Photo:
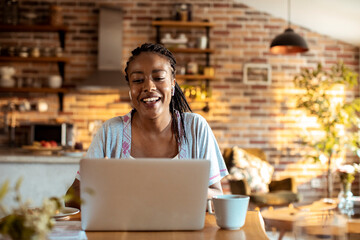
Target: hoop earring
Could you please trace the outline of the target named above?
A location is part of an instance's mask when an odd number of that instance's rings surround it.
[[[129,97],[132,102],[131,90],[129,90]]]
[[[172,86],[171,95],[174,96],[175,92],[175,86]]]

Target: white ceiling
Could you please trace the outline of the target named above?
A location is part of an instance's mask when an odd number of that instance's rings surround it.
[[[360,0],[290,0],[290,9],[291,23],[304,27],[313,31],[354,45],[360,47]],[[253,8],[270,14],[276,17],[279,17],[288,20],[288,0],[235,0],[236,2],[241,3]]]

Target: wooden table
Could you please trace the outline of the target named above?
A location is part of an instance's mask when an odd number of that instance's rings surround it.
[[[282,239],[286,232],[293,232],[293,224],[297,216],[297,213],[301,211],[309,211],[307,212],[330,210],[335,210],[337,206],[337,202],[331,203],[327,203],[321,200],[320,200],[308,205],[295,208],[291,205],[290,207],[286,207],[275,209],[270,208],[265,210],[261,211],[261,214],[264,220],[265,224],[268,229],[275,228],[279,231],[279,240]],[[348,219],[348,224],[347,231],[349,234],[349,240],[352,235],[359,237],[360,231],[360,219]],[[353,239],[358,239],[357,237]]]
[[[215,216],[207,214],[205,220],[205,226],[203,230],[195,231],[163,231],[151,232],[148,231],[144,232],[86,232],[86,235],[89,240],[98,239],[102,239],[141,240],[181,240],[233,240],[237,239],[246,240],[258,240],[269,239],[265,232],[263,220],[259,211],[248,211],[245,224],[240,230],[224,230],[219,228],[216,224]],[[79,221],[81,218],[80,214],[72,216],[70,220]]]

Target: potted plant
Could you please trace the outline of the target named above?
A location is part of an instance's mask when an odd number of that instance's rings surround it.
[[[341,62],[340,62],[328,70],[324,69],[320,63],[315,70],[303,69],[299,75],[295,76],[294,81],[296,87],[302,90],[297,97],[297,107],[304,110],[308,116],[315,117],[321,134],[314,135],[311,130],[307,130],[307,135],[303,136],[302,143],[315,150],[306,157],[314,159],[316,163],[319,161],[327,163],[327,197],[332,197],[332,169],[335,163],[335,159],[344,156],[347,148],[355,152],[359,150],[359,137],[357,133],[360,126],[360,120],[357,113],[360,111],[360,98],[354,98],[349,101],[345,96],[343,100],[335,96],[334,91],[336,87],[341,88],[345,91],[346,88],[351,88],[357,85],[357,74],[352,71]]]
[[[62,208],[61,199],[56,197],[49,198],[45,198],[42,205],[35,208],[31,207],[31,200],[23,201],[20,191],[20,187],[22,183],[22,178],[19,178],[14,188],[13,189],[9,187],[9,180],[5,181],[0,187],[0,239],[29,240],[27,239],[36,240],[48,239],[48,235],[56,223],[54,217]],[[9,210],[3,203],[3,200],[9,191],[14,191],[15,193],[14,199],[18,206]],[[71,193],[64,196],[62,200],[69,200],[80,201]]]

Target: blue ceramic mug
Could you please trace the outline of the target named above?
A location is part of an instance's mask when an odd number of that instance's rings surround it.
[[[213,215],[215,215],[216,219],[217,225],[221,228],[229,230],[233,230],[240,229],[244,225],[246,217],[248,207],[249,203],[249,196],[241,195],[219,195],[212,198],[208,200],[208,212]],[[213,203],[214,209],[213,210],[211,202]]]

